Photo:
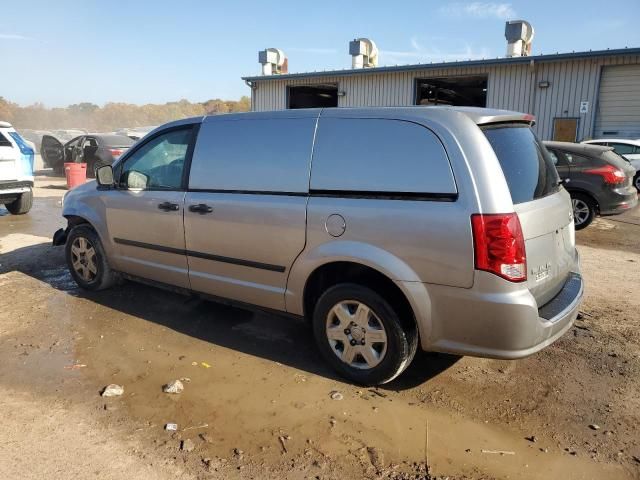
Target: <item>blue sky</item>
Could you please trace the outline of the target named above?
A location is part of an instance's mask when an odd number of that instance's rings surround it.
[[[0,57],[2,64],[0,95],[23,105],[41,101],[48,106],[62,106],[83,101],[101,104],[110,101],[137,103],[158,103],[186,98],[192,101],[202,101],[212,98],[236,99],[250,92],[239,77],[259,73],[257,50],[267,47],[279,47],[288,54],[290,71],[297,72],[349,67],[348,42],[359,35],[373,38],[380,50],[380,65],[387,65],[501,56],[505,54],[504,23],[506,19],[524,18],[535,27],[533,54],[640,46],[640,0],[535,0],[506,2],[387,1],[352,2],[348,1],[196,1],[192,0],[120,1],[75,0],[41,1],[20,0],[4,3],[0,9]]]

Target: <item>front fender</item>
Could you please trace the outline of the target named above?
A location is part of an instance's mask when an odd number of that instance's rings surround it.
[[[69,191],[64,198],[63,203],[63,216],[68,219],[71,217],[79,217],[87,221],[96,231],[102,242],[103,246],[107,251],[111,249],[111,240],[107,230],[105,219],[105,207],[100,197],[95,195],[96,183],[92,181],[84,184]]]

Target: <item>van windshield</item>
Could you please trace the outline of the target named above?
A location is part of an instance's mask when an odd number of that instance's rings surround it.
[[[539,141],[528,125],[517,124],[499,125],[482,127],[483,131],[490,143],[500,163],[511,194],[513,204],[523,203],[544,197],[558,191],[559,187],[559,178],[553,162],[547,150]]]

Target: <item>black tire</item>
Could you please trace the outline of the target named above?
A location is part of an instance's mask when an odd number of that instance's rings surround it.
[[[89,224],[82,224],[75,227],[69,232],[65,248],[66,259],[69,270],[75,281],[81,288],[92,291],[97,291],[106,289],[115,284],[118,280],[118,275],[112,271],[109,265],[101,242],[95,230]],[[82,239],[85,241],[84,245],[88,245],[93,248],[94,255],[87,254],[83,257],[76,255],[74,247],[78,248],[83,245]],[[77,270],[73,263],[82,260],[92,263],[95,273],[90,271],[85,278],[88,267],[87,263]]]
[[[373,290],[359,285],[344,283],[332,287],[325,291],[316,304],[313,314],[313,329],[317,345],[323,357],[341,375],[358,384],[369,386],[384,384],[391,381],[399,375],[408,367],[416,353],[418,342],[418,333],[413,319],[407,319],[403,322],[394,308],[381,296]],[[370,368],[358,368],[344,362],[336,352],[342,353],[339,343],[333,346],[328,338],[327,327],[330,312],[341,302],[355,302],[363,304],[371,310],[384,328],[386,335],[386,351],[377,365]],[[360,356],[364,362],[364,357]]]
[[[580,193],[571,193],[574,219],[574,225],[576,230],[580,230],[585,228],[591,224],[597,213],[597,208],[596,203],[590,196]]]
[[[5,204],[6,209],[13,215],[20,215],[28,213],[32,207],[33,203],[33,193],[31,189],[27,192],[23,193],[19,195],[17,199],[10,203]]]
[[[637,173],[635,177],[634,178],[634,185],[636,189],[640,192],[640,173]]]

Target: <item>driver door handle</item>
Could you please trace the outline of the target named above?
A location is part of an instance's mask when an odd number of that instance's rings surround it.
[[[167,211],[178,211],[179,209],[179,205],[175,203],[168,202],[164,202],[157,205],[160,210]]]
[[[200,204],[190,205],[189,207],[189,211],[192,212],[198,213],[202,215],[203,214],[212,213],[214,209],[210,206],[205,204]]]

